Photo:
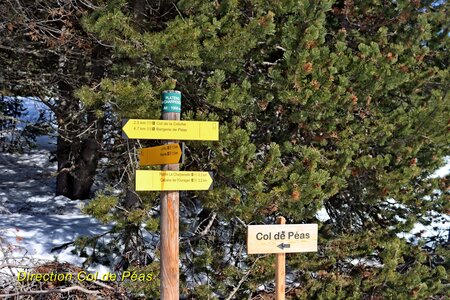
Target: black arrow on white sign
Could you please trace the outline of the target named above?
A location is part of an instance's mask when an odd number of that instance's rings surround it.
[[[283,250],[286,248],[290,248],[290,244],[286,244],[282,243],[277,246],[278,247]]]

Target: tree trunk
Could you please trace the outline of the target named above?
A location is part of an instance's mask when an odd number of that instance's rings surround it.
[[[73,193],[73,179],[69,171],[72,165],[70,161],[71,146],[69,142],[59,135],[57,139],[57,151],[56,156],[58,164],[58,173],[56,183],[56,195],[62,195],[70,198]]]
[[[104,121],[103,118],[98,118],[93,111],[84,111],[80,113],[80,102],[73,96],[74,88],[62,80],[58,85],[61,95],[66,101],[62,100],[57,113],[59,132],[57,150],[58,170],[56,194],[65,196],[71,199],[86,199],[90,197],[90,193],[94,180],[102,146]],[[92,82],[99,82],[104,75],[104,62],[102,59],[106,53],[102,46],[96,46],[92,53]]]
[[[73,196],[73,173],[76,151],[73,150],[76,148],[76,128],[80,126],[80,118],[75,116],[79,109],[78,101],[72,97],[73,89],[70,84],[66,83],[63,79],[58,82],[58,86],[60,93],[60,99],[58,99],[59,104],[54,112],[57,120],[58,129],[57,148],[56,157],[58,164],[58,172],[56,186],[56,195],[62,195],[71,199],[75,199]]]
[[[103,119],[99,119],[92,113],[88,113],[86,125],[79,122],[74,123],[80,128],[93,125],[93,128],[79,138],[78,135],[80,130],[67,130],[68,127],[74,128],[73,122],[70,127],[61,119],[58,125],[60,133],[57,140],[57,152],[58,170],[56,190],[56,194],[65,196],[71,199],[85,199],[89,198],[100,155],[100,151],[102,143],[103,129]]]
[[[88,113],[88,124],[95,124],[94,132],[92,132],[90,136],[81,143],[81,146],[78,159],[76,165],[77,167],[75,173],[73,185],[73,199],[84,199],[89,198],[90,190],[94,181],[94,178],[100,155],[99,155],[101,147],[102,137],[103,119],[96,119],[93,113]]]

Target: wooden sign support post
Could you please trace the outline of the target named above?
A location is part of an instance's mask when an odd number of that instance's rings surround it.
[[[161,146],[143,149],[140,156],[140,165],[163,164],[162,171],[148,170],[136,170],[135,191],[161,191],[160,220],[160,299],[167,300],[179,300],[179,190],[207,190],[212,188],[212,173],[208,172],[179,171],[179,161],[184,155],[182,150],[175,140],[202,140],[219,141],[219,123],[215,121],[180,121],[181,107],[181,92],[169,90],[162,93],[162,120],[151,120],[131,119],[123,120],[123,137],[129,139],[157,139],[168,140]]]
[[[285,279],[286,274],[285,271],[285,253],[280,253],[276,254],[276,269],[275,280],[276,296],[276,300],[284,300],[285,298],[285,284],[286,286]],[[277,223],[280,224],[286,224],[286,219],[281,216],[277,218]]]
[[[284,217],[277,217],[277,225],[247,225],[247,254],[263,254],[272,253],[276,254],[275,278],[276,294],[276,300],[285,300],[286,275],[285,270],[285,253],[317,252],[318,228],[318,224],[291,224],[285,225],[286,221]]]
[[[164,300],[179,300],[179,191],[168,191],[166,192],[161,192],[161,201],[160,210],[161,218],[160,231],[161,229],[160,242],[161,247],[160,250],[160,298]],[[163,120],[180,120],[181,108],[181,92],[177,91],[163,91],[162,96],[163,112],[162,116]],[[162,170],[179,171],[179,163],[175,164],[167,164],[162,166]],[[163,144],[172,144],[177,143],[176,141],[168,141]]]

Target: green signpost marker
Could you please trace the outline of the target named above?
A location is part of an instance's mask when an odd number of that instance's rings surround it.
[[[167,91],[163,91],[162,96],[162,108],[163,112],[168,112],[181,113],[181,92],[179,91],[173,90],[169,90]]]

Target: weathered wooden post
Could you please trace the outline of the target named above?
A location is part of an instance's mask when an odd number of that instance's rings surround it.
[[[161,218],[160,228],[161,232],[160,241],[161,248],[160,249],[160,298],[164,300],[179,300],[179,191],[163,191],[160,195],[161,200],[160,209]],[[181,108],[181,92],[177,91],[164,91],[162,94],[162,116],[163,120],[180,120]],[[175,164],[167,164],[162,166],[162,170],[179,171],[179,163]],[[167,141],[163,144],[172,144],[177,143],[177,141]]]
[[[276,296],[276,300],[284,300],[285,298],[285,287],[286,283],[285,278],[286,275],[285,270],[285,258],[286,254],[284,253],[277,253],[276,256],[276,267],[275,278]],[[280,224],[286,224],[286,219],[281,216],[277,218],[277,223]]]

